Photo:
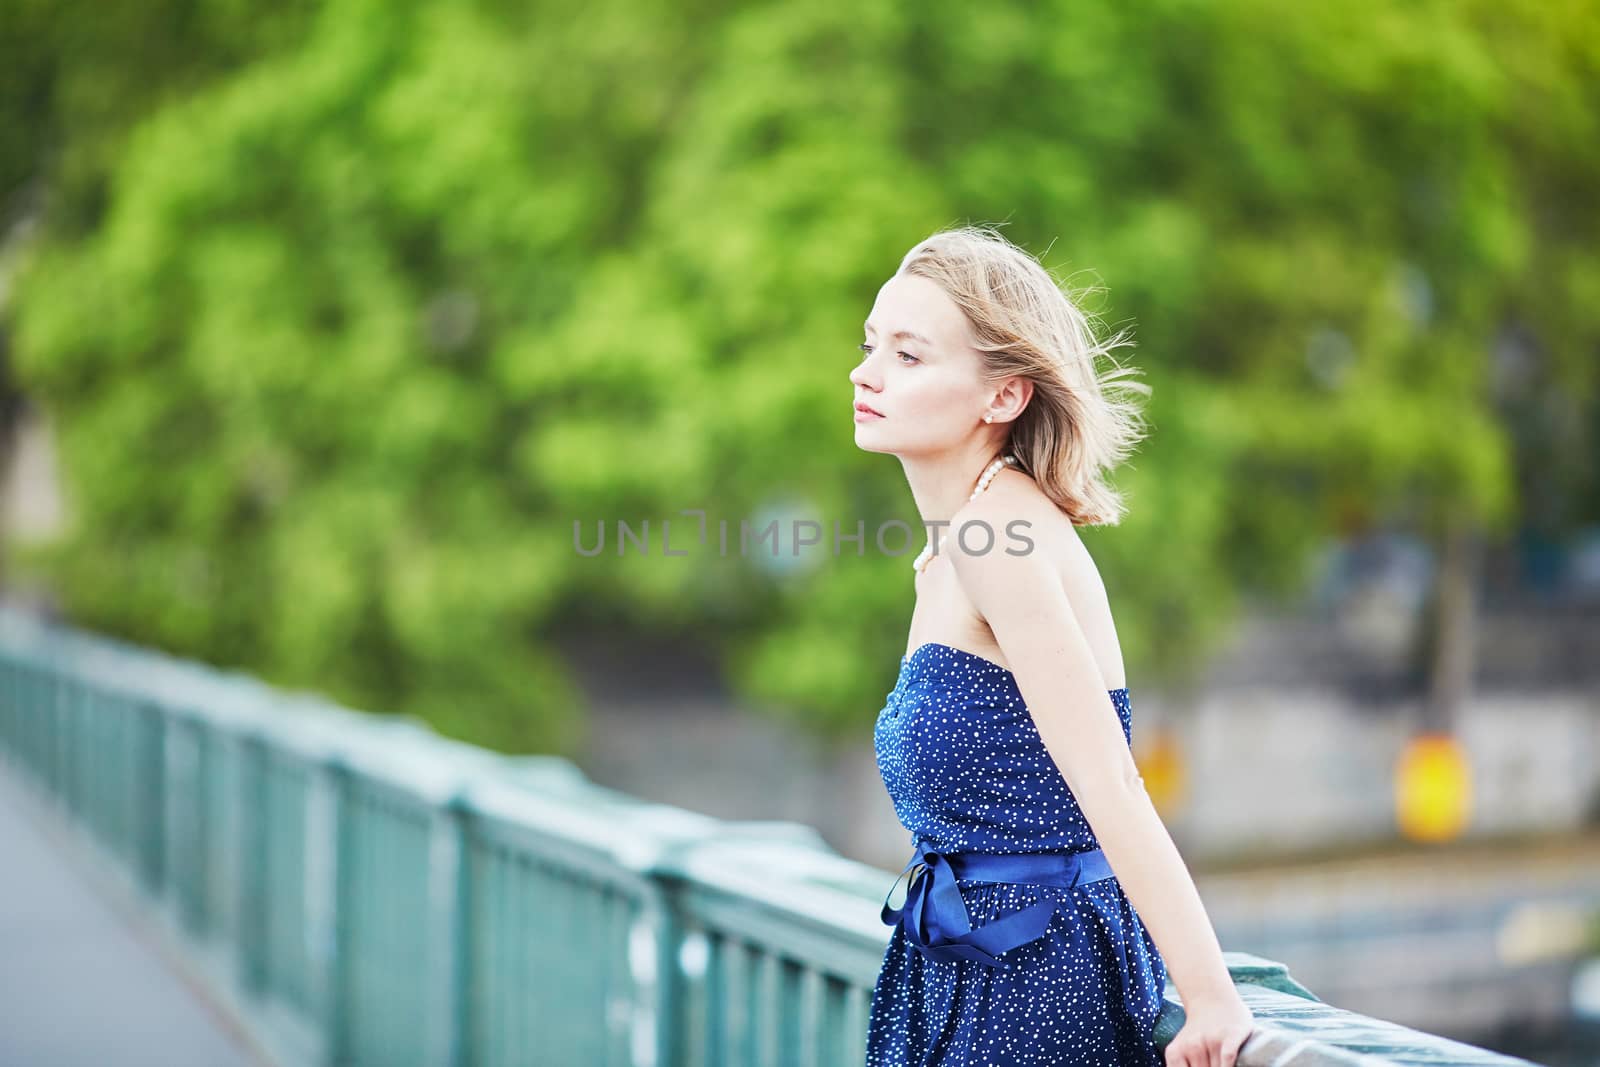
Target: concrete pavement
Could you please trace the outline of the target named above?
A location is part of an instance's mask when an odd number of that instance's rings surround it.
[[[57,837],[61,830],[48,824],[37,794],[25,794],[10,769],[0,762],[0,1067],[261,1067],[228,1022],[182,978],[159,949],[151,920],[130,913],[116,902],[113,887],[92,885],[91,866]]]

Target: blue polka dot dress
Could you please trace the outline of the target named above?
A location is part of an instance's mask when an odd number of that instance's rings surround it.
[[[1049,917],[1041,937],[999,953],[994,966],[977,959],[931,959],[901,925],[894,926],[871,1001],[866,1067],[961,1065],[1163,1065],[1152,1036],[1166,978],[1165,964],[1114,875],[1081,884],[1011,884],[967,878],[954,879],[973,931],[1049,900],[1035,911]],[[1084,852],[1099,844],[1036,729],[1011,672],[983,656],[930,642],[902,659],[899,677],[875,723],[876,760],[899,819],[913,838],[940,852]],[[1131,707],[1126,687],[1108,691],[1131,745]]]

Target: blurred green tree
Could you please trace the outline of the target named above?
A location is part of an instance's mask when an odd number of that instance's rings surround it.
[[[45,243],[72,244],[102,226],[113,178],[129,132],[151,112],[294,42],[307,23],[308,0],[263,5],[245,0],[136,0],[109,6],[73,0],[15,0],[0,6],[0,314],[8,303],[9,276],[21,250],[43,229]],[[0,468],[8,467],[26,402],[6,357],[10,338],[0,326]]]
[[[1443,546],[1463,530],[1496,533],[1530,509],[1516,474],[1546,463],[1540,484],[1592,503],[1594,438],[1596,318],[1596,14],[1580,4],[1484,3],[1399,10],[1368,0],[1330,10],[1171,0],[1115,5],[814,4],[654,11],[603,0],[573,12],[529,5],[329,0],[300,43],[157,106],[115,150],[103,220],[38,241],[13,308],[18,374],[57,419],[75,524],[67,538],[18,561],[47,570],[77,620],[375,708],[420,713],[446,732],[511,750],[571,748],[581,708],[549,642],[576,625],[682,629],[722,648],[740,694],[855,739],[902,652],[912,592],[909,558],[877,555],[870,533],[885,518],[916,519],[895,465],[855,449],[845,412],[858,329],[876,290],[914,240],[949,222],[998,220],[1077,288],[1087,266],[1113,296],[1088,310],[1137,324],[1154,436],[1120,480],[1133,510],[1117,532],[1085,531],[1110,585],[1131,678],[1181,682],[1224,637],[1239,590],[1290,591],[1327,530],[1407,522]],[[805,557],[737,556],[739,523],[771,514],[820,520],[824,543]],[[579,556],[572,527],[652,520],[649,554]],[[832,524],[867,526],[866,556],[831,555]],[[688,508],[706,509],[710,545],[695,545]],[[688,557],[661,554],[661,519]],[[729,556],[717,552],[717,521],[729,523]]]

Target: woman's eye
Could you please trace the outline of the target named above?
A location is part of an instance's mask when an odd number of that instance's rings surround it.
[[[914,362],[921,362],[918,358],[906,352],[902,351],[896,354]],[[864,353],[869,354],[873,351],[872,346],[866,343],[862,343],[859,347]]]

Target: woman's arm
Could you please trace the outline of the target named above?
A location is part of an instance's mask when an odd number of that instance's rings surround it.
[[[1049,560],[1037,550],[1021,555],[1008,555],[1004,537],[985,555],[966,555],[952,539],[947,550],[967,597],[989,625],[1010,666],[1042,741],[1071,789],[1126,894],[1154,940],[1189,1015],[1208,1003],[1235,1005],[1239,1002],[1215,933],[1187,867],[1143,786],[1116,711],[1087,641]],[[1006,528],[998,502],[985,500],[965,508],[960,520],[981,517],[998,532]]]

